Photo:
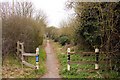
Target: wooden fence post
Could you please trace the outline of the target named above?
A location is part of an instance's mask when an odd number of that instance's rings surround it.
[[[19,53],[19,44],[20,42],[18,40],[17,45],[17,57]]]
[[[99,61],[99,49],[97,48],[95,49],[96,57],[95,69],[99,69],[99,63],[98,65]]]
[[[39,48],[36,48],[36,54],[32,53],[25,53],[24,48],[24,42],[20,43],[18,40],[17,45],[17,52],[16,52],[19,58],[21,59],[22,63],[22,71],[23,69],[24,64],[25,65],[35,69],[39,69]],[[26,62],[24,58],[26,57],[27,58],[26,56],[36,56],[36,65],[33,65],[27,62]],[[20,52],[21,52],[21,53],[20,54]]]
[[[36,69],[39,69],[39,48],[36,48],[36,55],[37,53],[36,60]]]
[[[70,71],[70,48],[68,48],[67,51],[67,70]]]
[[[22,55],[24,52],[24,43],[22,43],[21,48],[22,51],[21,52]],[[21,55],[22,57],[22,71],[23,69],[23,65],[24,67],[23,60],[24,62],[24,57],[25,56]],[[20,46],[20,45],[19,44],[19,46]]]

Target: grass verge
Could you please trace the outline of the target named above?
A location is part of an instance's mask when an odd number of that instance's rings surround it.
[[[62,46],[58,43],[51,40],[51,42],[54,48],[54,50],[56,53],[59,60],[60,66],[59,74],[64,78],[97,78],[95,79],[100,78],[114,78],[118,77],[116,72],[112,71],[105,71],[101,69],[104,69],[104,64],[100,64],[100,67],[103,68],[96,71],[92,70],[94,69],[94,64],[71,64],[71,70],[69,71],[67,71],[67,56],[66,51],[63,46]],[[72,61],[95,61],[95,56],[84,56],[84,57],[81,55],[72,55],[71,58]]]
[[[42,47],[40,47],[39,58],[39,70],[35,71],[37,70],[28,67],[24,65],[24,67],[22,71],[22,66],[19,60],[17,60],[15,56],[11,53],[5,58],[3,62],[2,73],[2,77],[5,78],[40,78],[41,75],[42,77],[43,73],[44,75],[46,71],[45,62],[46,58],[46,54],[44,48]],[[35,62],[36,58],[34,57],[28,57],[28,60],[26,60],[30,63],[35,65]]]

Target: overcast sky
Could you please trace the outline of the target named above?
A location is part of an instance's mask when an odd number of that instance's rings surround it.
[[[48,26],[54,26],[58,27],[60,22],[63,20],[67,20],[68,15],[69,15],[74,12],[70,10],[66,10],[65,6],[65,2],[68,0],[14,0],[15,1],[13,2],[20,1],[29,1],[33,2],[34,5],[36,9],[41,9],[45,14],[46,12],[47,18]],[[9,2],[7,1],[11,2],[14,1],[12,0],[2,0],[2,2]]]
[[[59,23],[63,20],[67,20],[68,15],[70,15],[71,11],[66,10],[65,6],[65,2],[68,0],[32,0],[34,1],[30,0],[36,5],[34,6],[38,9],[41,9],[47,14],[47,18],[49,26],[53,26],[51,25],[55,26],[59,26]]]

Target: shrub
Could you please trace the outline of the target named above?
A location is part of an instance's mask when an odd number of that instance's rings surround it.
[[[38,11],[33,12],[34,10],[33,4],[28,2],[19,2],[17,3],[15,3],[14,7],[16,7],[15,9],[15,13],[13,14],[14,13],[10,13],[8,12],[12,12],[11,10],[12,5],[9,3],[2,3],[1,7],[1,11],[0,9],[2,16],[1,15],[2,19],[2,55],[3,59],[4,59],[6,55],[10,53],[14,53],[15,55],[16,49],[16,45],[17,41],[24,42],[25,52],[35,52],[36,47],[39,47],[37,46],[42,45],[43,40],[44,30],[46,26],[45,17],[44,13],[43,13],[40,11],[36,12]],[[24,11],[24,13],[21,11],[25,10],[27,11]],[[8,16],[7,12],[8,13],[10,14]],[[35,14],[33,17],[33,13]],[[9,4],[9,9],[8,7]],[[24,5],[26,6],[21,6]],[[19,7],[18,5],[19,4]],[[24,9],[25,8],[27,9]]]
[[[69,45],[70,41],[68,36],[60,36],[59,41],[59,42],[62,46],[66,44],[67,42]]]

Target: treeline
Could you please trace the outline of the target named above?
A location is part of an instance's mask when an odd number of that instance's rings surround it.
[[[69,37],[65,34],[63,34],[64,30],[61,28],[57,28],[53,26],[49,26],[51,27],[47,27],[46,30],[47,34],[46,32],[47,37],[52,39],[56,42],[59,42],[63,47],[66,43],[70,43],[70,41]]]
[[[77,1],[69,2],[69,0],[66,4],[67,9],[73,9],[75,13],[70,17],[69,21],[65,22],[65,21],[62,22],[60,28],[53,28],[51,34],[52,34],[51,36],[54,40],[58,39],[58,41],[60,40],[60,36],[66,36],[63,41],[66,43],[71,43],[69,44],[77,45],[78,47],[78,49],[82,49],[93,50],[97,47],[101,50],[100,51],[104,52],[106,56],[106,60],[107,64],[106,65],[111,68],[109,69],[115,70],[119,72],[120,70],[120,64],[119,66],[120,58],[120,53],[119,55],[120,49],[120,2],[106,2],[92,3],[86,2],[88,3],[80,2],[75,2]],[[109,53],[110,52],[112,53]]]
[[[37,46],[42,45],[44,33],[44,30],[46,26],[46,17],[45,13],[40,10],[35,10],[35,9],[32,3],[30,2],[17,2],[10,4],[12,3],[6,2],[4,2],[0,4],[2,17],[2,50],[3,60],[4,58],[7,54],[11,53],[15,54],[16,52],[16,45],[17,41],[24,42],[25,50],[27,52],[35,52],[36,47],[39,47]]]

